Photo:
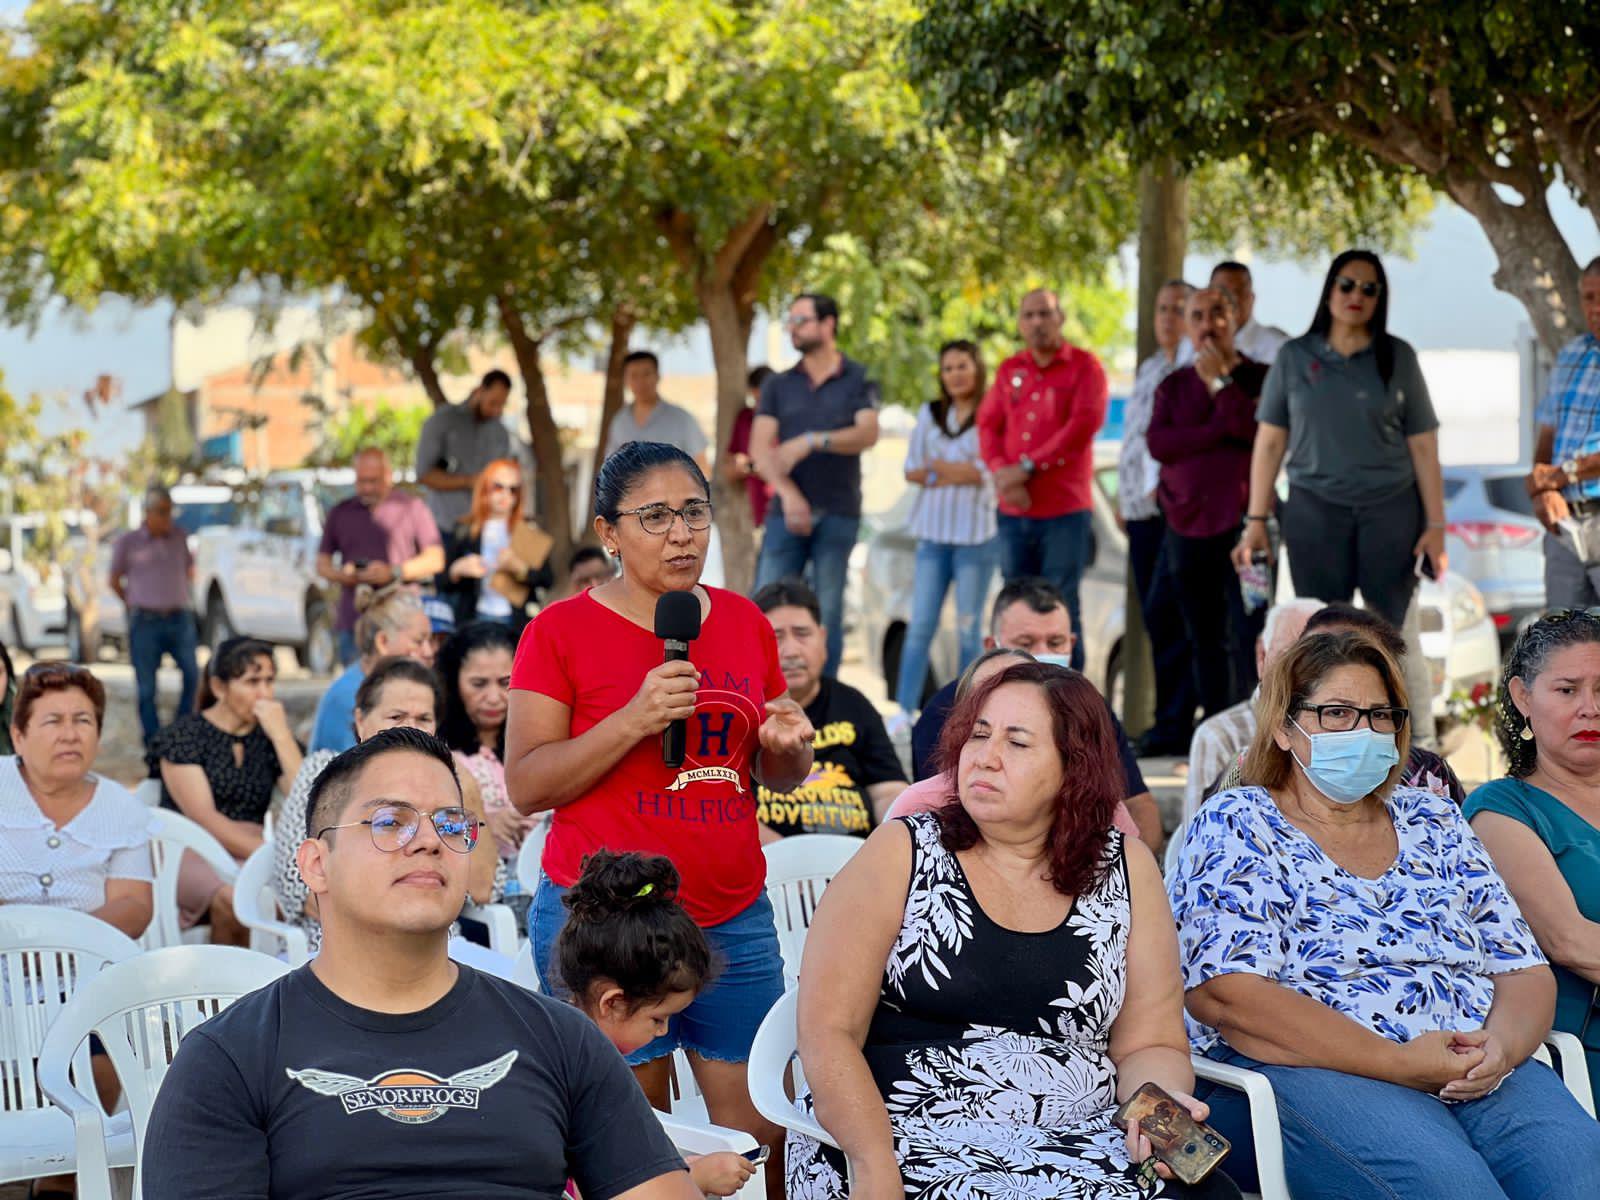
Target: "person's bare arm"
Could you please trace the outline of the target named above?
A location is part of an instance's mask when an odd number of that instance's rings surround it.
[[[924,474],[930,471],[936,476],[933,486],[977,485],[983,482],[984,474],[978,467],[969,462],[960,462],[945,460],[935,460],[929,464]]]
[[[1158,806],[1151,792],[1145,791],[1126,798],[1124,802],[1140,833],[1140,839],[1152,854],[1159,854],[1165,842],[1165,834]]]
[[[865,407],[855,413],[853,424],[845,428],[828,431],[828,453],[846,455],[859,455],[876,444],[879,438],[879,424],[877,410]]]
[[[218,811],[209,780],[201,766],[193,764],[176,764],[162,759],[160,766],[163,782],[181,813],[211,833],[234,858],[242,860],[265,842],[260,823],[230,819]]]
[[[419,476],[418,481],[420,485],[435,491],[461,491],[470,490],[475,482],[475,476],[466,474],[452,474],[438,467],[433,467]]]
[[[874,814],[876,823],[883,823],[890,808],[909,785],[904,780],[892,780],[869,785],[867,791]]]
[[[535,692],[513,689],[509,705],[507,731],[507,790],[515,808],[524,814],[553,810],[582,796],[643,739],[660,733],[671,721],[692,716],[699,675],[692,663],[676,660],[649,671],[632,701],[575,738],[571,734],[571,710],[566,704]]]
[[[787,512],[809,507],[798,487],[793,482],[779,455],[778,422],[774,416],[759,414],[753,420],[750,444],[750,454],[757,472],[772,488]]]
[[[445,564],[444,550],[442,544],[435,544],[421,549],[419,553],[403,562],[399,571],[399,577],[402,581],[407,582],[429,579],[443,571]]]
[[[105,903],[88,914],[111,925],[131,938],[138,939],[144,932],[153,914],[153,888],[150,882],[143,880],[108,878],[105,885]]]
[[[1470,823],[1490,855],[1542,949],[1551,960],[1592,983],[1600,983],[1600,924],[1585,918],[1546,844],[1532,829],[1514,818],[1500,813],[1484,811],[1474,816]]]
[[[329,582],[342,585],[352,584],[355,576],[353,564],[344,563],[336,567],[333,562],[333,556],[329,553],[318,553],[316,560],[316,571],[319,577]]]
[[[1251,457],[1248,514],[1271,515],[1276,505],[1276,483],[1288,446],[1288,428],[1260,422],[1258,426]]]
[[[912,857],[910,832],[898,821],[876,830],[824,892],[807,936],[800,978],[798,1010],[798,1049],[815,1102],[816,1119],[840,1145],[851,1164],[859,1196],[896,1195],[901,1183],[886,1106],[861,1050],[877,1004],[885,966],[904,919]]]
[[[1175,925],[1156,861],[1149,849],[1137,842],[1125,841],[1125,858],[1129,877],[1131,916],[1126,958],[1125,1002],[1111,1027],[1108,1054],[1117,1068],[1117,1099],[1125,1100],[1144,1083],[1155,1082],[1169,1092],[1193,1093],[1194,1083],[1188,1040],[1183,1021],[1183,990]]]

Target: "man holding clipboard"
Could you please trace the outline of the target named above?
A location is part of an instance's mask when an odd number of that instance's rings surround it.
[[[452,604],[458,627],[478,621],[491,621],[509,625],[517,635],[531,618],[528,610],[538,588],[548,587],[554,579],[547,563],[553,540],[547,533],[523,520],[522,474],[515,460],[503,459],[491,462],[477,478],[468,512],[446,535],[446,570],[438,577],[438,592]]]

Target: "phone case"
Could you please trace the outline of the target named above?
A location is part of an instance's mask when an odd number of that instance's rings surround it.
[[[1231,1150],[1231,1143],[1208,1126],[1195,1121],[1185,1108],[1155,1083],[1146,1083],[1119,1108],[1113,1119],[1117,1126],[1125,1130],[1136,1119],[1151,1144],[1157,1158],[1169,1167],[1180,1182],[1193,1185],[1204,1179]]]

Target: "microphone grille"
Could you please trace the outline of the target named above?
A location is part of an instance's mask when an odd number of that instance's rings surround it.
[[[690,642],[699,636],[701,625],[701,606],[698,597],[691,591],[672,591],[659,596],[654,615],[654,633],[659,638]]]

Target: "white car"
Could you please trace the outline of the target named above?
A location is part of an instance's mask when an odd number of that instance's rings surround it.
[[[68,645],[69,608],[65,578],[58,555],[45,562],[36,551],[49,537],[52,518],[39,513],[0,517],[0,617],[4,617],[0,630],[8,647],[32,655],[42,648]],[[96,522],[93,513],[73,510],[61,515],[68,543],[82,538],[82,530]]]
[[[1122,641],[1125,628],[1127,542],[1114,517],[1119,443],[1104,440],[1095,444],[1091,563],[1079,588],[1086,656],[1085,675],[1122,711]],[[1424,663],[1412,665],[1411,677],[1429,686],[1435,718],[1446,716],[1450,694],[1499,677],[1499,640],[1480,593],[1467,578],[1453,571],[1437,582],[1422,580],[1415,605]],[[892,699],[897,684],[901,650],[911,614],[916,544],[907,527],[916,490],[910,485],[888,512],[864,519],[865,556],[861,571],[859,620],[866,660],[878,666]],[[948,598],[931,651],[924,698],[959,673],[954,592]],[[1286,556],[1278,574],[1278,600],[1293,598]],[[997,575],[984,609],[984,621],[1001,582]]]
[[[203,640],[213,647],[236,633],[292,646],[302,666],[315,675],[330,675],[337,666],[336,615],[339,590],[316,575],[316,558],[327,513],[333,506],[354,493],[354,472],[349,469],[279,471],[267,477],[236,527],[202,529],[195,538],[197,612],[201,615]]]

